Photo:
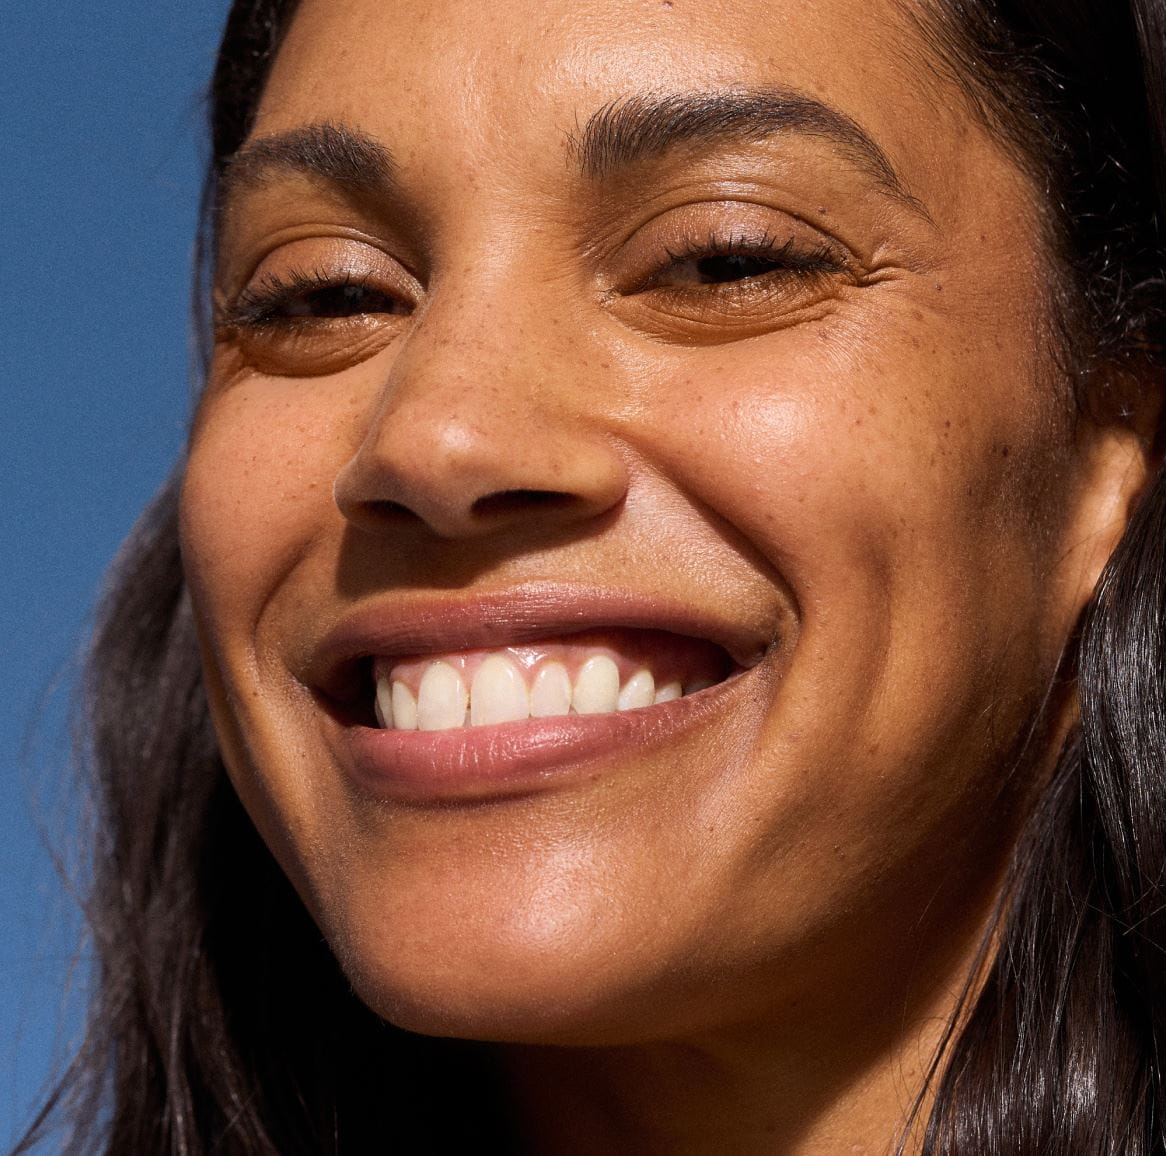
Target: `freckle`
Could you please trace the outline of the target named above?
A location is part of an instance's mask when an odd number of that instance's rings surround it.
[[[873,404],[869,406],[868,411],[869,415],[873,417],[877,415],[877,409]]]
[[[946,420],[944,424],[946,430],[951,428],[951,422],[950,420]]]
[[[1004,444],[1001,449],[1001,453],[1002,457],[1008,457],[1010,452],[1010,447]]]

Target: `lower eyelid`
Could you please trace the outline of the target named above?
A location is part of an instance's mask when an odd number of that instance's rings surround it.
[[[682,344],[716,344],[764,334],[815,319],[843,298],[847,289],[862,283],[850,270],[825,269],[815,272],[793,272],[778,270],[769,275],[732,282],[661,287],[638,294],[609,293],[605,305],[617,319],[632,329],[657,340]]]
[[[818,269],[802,269],[778,266],[768,270],[730,280],[701,282],[697,281],[655,284],[647,283],[619,295],[627,298],[646,294],[657,295],[669,295],[676,299],[705,300],[716,297],[740,299],[775,296],[785,290],[792,294],[802,289],[809,289],[825,280],[842,275],[844,270],[834,267],[825,267]]]
[[[823,273],[804,274],[775,270],[769,273],[735,281],[673,286],[661,286],[648,292],[658,301],[670,300],[690,308],[730,310],[789,299],[798,299],[818,292],[831,275]]]
[[[265,328],[258,326],[216,332],[216,342],[220,341],[253,370],[265,375],[280,377],[315,377],[341,372],[368,360],[393,343],[401,332],[401,325],[371,319],[367,314],[349,318],[331,319],[322,323],[313,319],[294,319]]]

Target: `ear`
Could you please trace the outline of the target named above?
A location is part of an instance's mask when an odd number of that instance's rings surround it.
[[[1163,402],[1166,397],[1166,373],[1116,373],[1093,385],[1077,417],[1074,433],[1075,495],[1066,540],[1069,548],[1060,571],[1067,585],[1074,621],[1079,616],[1096,586],[1107,561],[1119,543],[1137,505],[1162,466],[1166,435],[1163,425]]]

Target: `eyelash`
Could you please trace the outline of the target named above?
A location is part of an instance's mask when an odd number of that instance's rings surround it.
[[[845,267],[834,250],[823,242],[807,245],[790,239],[780,242],[772,235],[750,238],[710,234],[705,242],[690,241],[677,251],[667,249],[667,262],[620,295],[628,296],[650,292],[689,298],[694,295],[743,296],[767,289],[771,281],[790,277],[809,279],[843,272]],[[228,328],[259,330],[277,328],[290,329],[372,313],[403,315],[411,310],[410,304],[377,287],[370,278],[348,273],[337,275],[324,270],[291,269],[285,274],[268,274],[256,284],[245,287],[219,320]],[[659,284],[670,271],[687,262],[716,261],[731,258],[753,259],[772,267],[755,272],[744,272],[738,277],[676,285]],[[330,313],[292,312],[298,305],[310,309],[311,295],[338,295],[349,292],[359,300],[340,303],[339,311]],[[378,304],[387,307],[369,308],[368,298],[379,299]]]
[[[220,323],[233,328],[260,329],[278,327],[289,328],[321,321],[335,320],[370,312],[400,314],[410,311],[407,303],[378,287],[367,277],[348,273],[339,275],[321,270],[290,269],[286,274],[268,274],[256,284],[245,287],[230,307],[225,310]],[[312,294],[341,294],[346,291],[360,292],[379,299],[392,307],[372,309],[355,304],[350,313],[318,314],[296,314],[290,311],[298,304],[305,303]]]
[[[650,290],[673,268],[690,261],[710,261],[729,258],[744,258],[762,262],[772,267],[721,281],[712,281],[680,286],[659,286],[658,291],[684,294],[699,293],[738,294],[758,291],[764,283],[776,278],[795,277],[809,278],[843,272],[846,268],[834,249],[824,242],[812,244],[800,243],[791,238],[781,242],[768,232],[761,237],[734,236],[724,237],[711,232],[704,242],[689,241],[679,251],[667,250],[668,264],[651,274],[632,289],[632,293]]]

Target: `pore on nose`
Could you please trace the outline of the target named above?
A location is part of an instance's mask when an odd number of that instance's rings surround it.
[[[595,518],[620,503],[627,489],[626,466],[608,439],[578,416],[532,404],[520,409],[520,399],[463,383],[452,397],[449,390],[389,389],[357,452],[341,471],[335,483],[335,501],[348,522],[368,532],[382,533],[401,528],[403,521],[417,519],[441,538],[473,537],[516,529],[551,529]]]

